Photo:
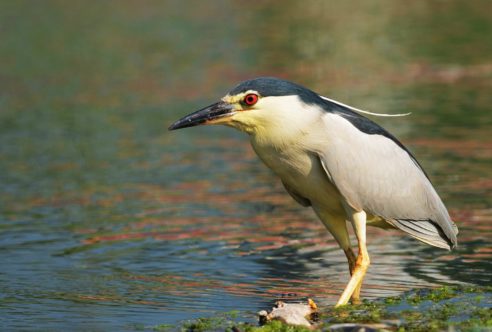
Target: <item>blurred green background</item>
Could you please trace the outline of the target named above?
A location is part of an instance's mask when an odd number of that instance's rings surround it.
[[[0,1],[0,262],[0,325],[7,329],[79,330],[133,330],[236,309],[241,320],[254,320],[254,313],[288,293],[293,299],[312,295],[320,304],[333,304],[348,277],[342,253],[311,212],[295,205],[269,171],[256,159],[244,135],[227,128],[211,127],[168,133],[166,127],[176,119],[218,99],[240,81],[258,76],[275,76],[301,83],[326,96],[360,108],[383,113],[413,113],[409,118],[374,119],[401,138],[423,164],[460,228],[460,248],[451,254],[421,245],[397,232],[370,230],[369,245],[374,258],[363,296],[373,298],[397,294],[412,288],[464,282],[490,285],[492,249],[492,150],[490,106],[492,102],[492,3],[485,1],[253,1]]]

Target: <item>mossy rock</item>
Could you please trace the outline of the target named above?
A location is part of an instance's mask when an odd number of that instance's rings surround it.
[[[356,331],[355,326],[366,326],[366,331],[384,330],[404,332],[411,331],[446,331],[450,330],[461,331],[492,331],[492,287],[464,286],[446,286],[434,289],[421,289],[408,292],[398,297],[394,297],[372,301],[365,301],[359,305],[349,305],[339,308],[320,309],[319,324],[313,329],[300,326],[292,326],[275,320],[269,322],[263,326],[249,323],[239,322],[235,319],[241,316],[238,312],[224,314],[208,318],[203,318],[185,322],[178,326],[170,327],[166,326],[163,330],[170,331],[195,332],[215,331],[248,332],[271,332],[275,331],[284,332],[333,331]],[[343,329],[344,325],[348,329]]]

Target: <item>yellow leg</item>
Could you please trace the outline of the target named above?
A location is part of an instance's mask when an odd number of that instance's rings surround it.
[[[360,293],[362,285],[362,279],[361,281],[358,285],[354,291],[354,292],[351,297],[351,303],[354,304],[360,304],[361,302],[360,297]]]
[[[344,251],[348,261],[350,274],[351,276],[353,275],[355,271],[356,261],[356,257],[351,248],[350,247],[346,249],[344,249]],[[360,302],[360,296],[361,282],[356,288],[353,293],[350,300],[352,304],[359,304]]]
[[[337,306],[346,305],[354,293],[358,295],[356,292],[360,291],[361,284],[370,263],[370,261],[366,246],[366,213],[363,211],[359,212],[353,212],[352,218],[352,222],[357,239],[359,251],[352,274],[351,278],[336,305]],[[350,258],[349,263],[350,265]]]
[[[353,252],[351,246],[349,237],[346,225],[345,217],[338,216],[334,216],[319,208],[320,207],[313,206],[314,211],[318,214],[319,218],[321,219],[328,230],[333,236],[338,243],[341,248],[343,249],[348,261],[350,274],[352,277],[356,264],[356,257]],[[360,290],[361,284],[359,284],[355,290],[351,297],[351,302],[356,304],[360,302]]]

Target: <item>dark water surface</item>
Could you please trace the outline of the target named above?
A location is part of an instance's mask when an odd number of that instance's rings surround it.
[[[448,252],[421,244],[398,232],[369,229],[369,249],[372,261],[362,294],[366,299],[397,295],[408,289],[460,283],[491,285],[492,264],[492,57],[492,6],[489,1],[438,1],[396,2],[387,0],[362,3],[353,0],[341,3],[310,1],[260,2],[198,1],[114,2],[0,1],[0,325],[3,330],[133,330],[237,309],[241,320],[253,319],[255,311],[269,307],[278,297],[299,298],[312,297],[322,305],[333,305],[348,279],[345,257],[311,211],[298,206],[252,152],[246,136],[229,128],[206,127],[167,133],[166,127],[176,118],[215,101],[240,80],[261,75],[275,75],[302,83],[325,95],[371,111],[393,113],[413,112],[408,118],[375,119],[399,137],[423,164],[460,228],[458,250]]]

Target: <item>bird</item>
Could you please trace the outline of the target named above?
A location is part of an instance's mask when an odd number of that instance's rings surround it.
[[[359,303],[361,286],[370,262],[367,246],[366,227],[395,228],[414,238],[432,246],[450,250],[456,246],[458,230],[427,174],[412,153],[393,135],[363,114],[376,115],[380,114],[361,110],[323,96],[299,84],[274,77],[260,77],[240,82],[217,102],[181,118],[170,126],[169,131],[199,125],[219,124],[235,128],[248,134],[253,149],[261,160],[279,177],[286,190],[296,202],[305,207],[310,207],[335,239],[347,258],[350,278],[335,306],[342,306],[350,303]],[[357,256],[353,251],[347,226],[352,226],[357,242]]]

